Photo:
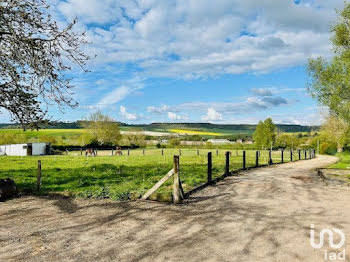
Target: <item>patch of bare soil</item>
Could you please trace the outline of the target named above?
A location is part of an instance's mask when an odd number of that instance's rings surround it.
[[[335,169],[331,169],[323,168],[318,170],[319,174],[319,175],[327,185],[330,184],[335,185],[350,186],[350,172],[349,170]]]
[[[317,178],[315,168],[329,165],[337,160],[333,157],[320,156],[316,159],[285,164],[243,172],[238,176],[228,178],[193,195],[184,204],[179,206],[150,202],[115,202],[108,200],[83,200],[67,198],[52,199],[52,198],[27,197],[11,200],[0,204],[0,261],[250,261],[324,261],[324,249],[330,250],[327,242],[321,250],[312,248],[309,241],[310,224],[314,224],[317,231],[323,228],[340,228],[346,235],[345,251],[348,261],[350,257],[350,190],[346,187],[327,186]]]

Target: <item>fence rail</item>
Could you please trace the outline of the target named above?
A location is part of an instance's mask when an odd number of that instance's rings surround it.
[[[259,159],[261,155],[260,151],[256,151],[255,156],[255,165],[247,168],[247,156],[246,151],[243,150],[242,155],[242,166],[241,168],[230,171],[230,158],[231,152],[227,151],[225,154],[226,159],[225,164],[225,170],[223,174],[215,179],[214,180],[212,176],[213,172],[212,155],[212,151],[207,153],[207,182],[185,193],[183,191],[181,183],[180,174],[180,156],[175,154],[174,159],[174,168],[172,169],[147,192],[142,198],[142,200],[145,200],[153,193],[164,183],[172,176],[174,175],[173,194],[173,203],[177,204],[182,202],[183,199],[188,197],[195,192],[204,188],[207,186],[217,182],[232,174],[249,169],[257,168],[265,166],[270,166],[276,164],[281,164],[285,163],[284,158],[284,150],[280,150],[281,156],[281,161],[273,163],[273,154],[272,150],[269,150],[269,157],[267,165],[259,165]],[[308,160],[316,157],[316,153],[314,149],[309,150],[304,150],[304,160]],[[297,153],[298,159],[293,161],[295,152],[292,150],[289,151],[290,158],[290,162],[298,161],[302,160],[301,157],[301,152],[299,149]],[[215,154],[218,154],[217,150]]]

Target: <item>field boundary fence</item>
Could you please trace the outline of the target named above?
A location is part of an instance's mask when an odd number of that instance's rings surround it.
[[[212,185],[229,176],[234,175],[242,171],[280,164],[287,163],[286,158],[287,156],[289,159],[288,163],[303,160],[309,160],[316,157],[316,152],[313,148],[309,150],[290,150],[286,152],[283,150],[278,151],[281,155],[280,161],[275,161],[272,149],[268,151],[268,164],[259,164],[259,160],[262,155],[260,151],[256,151],[254,157],[249,157],[255,161],[253,164],[249,161],[245,149],[242,153],[242,164],[241,168],[231,170],[230,165],[230,157],[233,152],[227,151],[225,153],[225,169],[223,174],[213,179],[213,152],[207,152],[207,181],[204,183],[184,193],[181,183],[180,162],[180,155],[174,155],[174,167],[145,194],[142,196],[141,200],[147,200],[149,196],[157,190],[164,183],[173,176],[175,181],[173,182],[172,203],[177,204],[182,203],[183,200],[198,191],[210,185]],[[251,165],[246,164],[250,162]]]

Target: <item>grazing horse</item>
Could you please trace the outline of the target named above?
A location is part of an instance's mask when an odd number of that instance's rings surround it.
[[[122,152],[121,147],[117,146],[119,147],[116,147],[116,155],[122,155]]]
[[[96,154],[94,150],[92,149],[86,149],[85,156],[89,156],[87,155],[90,154],[90,156],[96,156]]]

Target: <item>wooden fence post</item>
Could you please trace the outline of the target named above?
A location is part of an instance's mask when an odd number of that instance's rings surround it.
[[[298,157],[300,161],[301,159],[301,150],[299,148],[298,153]]]
[[[293,161],[293,150],[290,150],[290,159],[292,163]]]
[[[164,156],[164,149],[161,150],[161,155]]]
[[[284,151],[282,148],[281,153],[281,163],[284,163]]]
[[[129,157],[130,153],[130,149],[128,147],[128,153],[127,153]]]
[[[145,154],[145,149],[143,149],[143,157]]]
[[[176,204],[182,203],[184,197],[183,190],[181,185],[180,176],[180,169],[179,156],[174,155],[174,174],[173,193],[173,203]]]
[[[305,158],[304,156],[305,160],[308,158],[307,157],[307,152],[305,148],[304,153]]]
[[[243,152],[242,158],[243,156],[243,162],[242,169],[245,170],[246,168],[246,152],[244,149],[243,151],[242,154]]]
[[[228,150],[225,154],[226,161],[225,164],[225,175],[228,176],[230,172],[229,170],[230,168],[230,153]]]
[[[83,155],[83,151],[81,147],[81,151],[80,149],[81,153],[81,155]]]
[[[258,167],[259,165],[259,151],[256,151],[256,161],[255,166]]]
[[[211,184],[212,180],[212,152],[208,152],[207,159],[208,157],[207,168],[207,180],[208,184]]]
[[[37,175],[37,183],[36,187],[37,191],[40,191],[41,183],[41,177],[42,173],[41,160],[38,160],[38,164]]]
[[[218,153],[218,148],[216,151],[216,156],[218,156],[219,152]]]

